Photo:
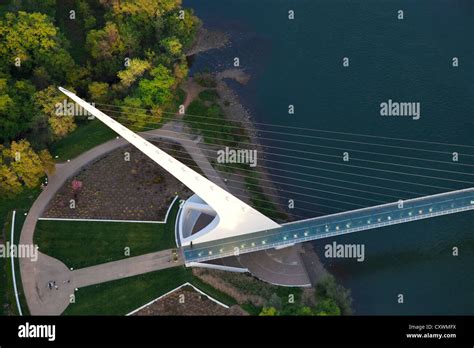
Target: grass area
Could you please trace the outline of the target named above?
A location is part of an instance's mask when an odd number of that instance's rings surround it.
[[[175,240],[174,225],[179,206],[178,200],[176,201],[170,213],[166,224],[99,222],[65,221],[49,221],[44,220],[38,221],[35,233],[34,240],[42,252],[60,260],[68,266],[75,269],[127,258],[125,254],[125,247],[130,248],[130,257],[137,256],[148,253],[176,247]]]
[[[62,162],[76,157],[84,152],[109,140],[115,137],[117,134],[97,119],[78,125],[77,130],[75,130],[66,137],[52,144],[50,151],[53,156],[58,156],[57,161]]]
[[[238,303],[233,297],[218,290],[196,277],[191,274],[191,270],[189,270],[188,280],[187,281],[192,284],[196,287],[210,296],[225,304],[230,306]]]
[[[186,282],[190,282],[201,290],[220,301],[226,304],[231,305],[235,303],[234,299],[218,291],[194,278],[190,269],[182,267],[176,267],[118,280],[91,286],[79,289],[76,293],[76,302],[69,305],[63,314],[66,315],[124,315]]]
[[[8,314],[15,315],[19,315],[14,291],[13,280],[13,276],[10,258],[3,260],[6,262],[5,273],[5,284],[6,288],[5,297],[5,302],[8,306]],[[19,295],[19,300],[23,316],[24,315],[29,315],[29,310],[27,306],[26,299],[24,295],[20,271],[19,258],[14,258],[15,275],[17,288]],[[24,210],[18,210],[16,213],[15,222],[14,239],[13,243],[17,245],[19,243],[21,230],[24,222],[26,218]],[[11,238],[11,225],[13,212],[8,215],[8,221],[5,228],[6,232],[6,240],[12,243]]]
[[[57,141],[51,145],[50,150],[53,157],[58,156],[57,161],[59,162],[63,162],[69,159],[72,159],[89,150],[117,136],[115,132],[95,118],[94,120],[83,120],[78,123],[78,127],[64,138]],[[177,90],[171,106],[168,107],[170,111],[164,114],[161,121],[158,123],[150,123],[145,125],[143,129],[139,129],[136,131],[146,131],[152,128],[159,128],[173,117],[171,110],[177,111],[179,106],[183,103],[186,96],[186,94],[180,87]],[[123,123],[123,119],[118,121]]]
[[[27,211],[39,195],[41,191],[39,188],[31,189],[24,188],[22,192],[12,198],[8,198],[0,197],[0,225],[3,229],[8,219],[7,217],[12,210],[20,210]]]
[[[243,296],[246,296],[252,299],[256,297],[265,299],[264,307],[276,307],[281,315],[291,315],[298,314],[301,308],[305,306],[303,299],[303,289],[296,287],[288,287],[276,286],[262,281],[250,275],[237,273],[218,271],[202,270],[203,274],[209,274],[213,277],[216,277],[228,287],[234,289]],[[263,308],[260,303],[254,302],[251,300],[242,304],[242,308],[252,315],[258,315]]]
[[[215,102],[219,99],[219,96],[216,90],[214,89],[206,89],[199,93],[199,97],[202,101]]]
[[[21,193],[14,197],[10,198],[0,197],[0,242],[3,243],[7,241],[10,237],[10,230],[11,212],[14,210],[23,211],[27,211],[40,193],[40,189],[24,189]],[[3,304],[10,303],[7,299],[7,292],[9,288],[7,277],[7,273],[10,266],[9,260],[4,258],[0,258],[0,303],[2,304],[0,307],[0,315],[8,314],[6,309]],[[19,239],[20,234],[19,230],[16,233]],[[18,229],[20,224],[16,225]]]
[[[244,129],[240,127],[235,127],[236,125],[226,120],[221,107],[215,102],[210,102],[197,98],[188,106],[187,113],[183,119],[193,130],[199,133],[203,136],[205,142],[209,144],[233,147],[238,146],[240,142],[247,142],[249,141]],[[206,94],[205,98],[212,98],[211,96]]]
[[[217,85],[217,83],[215,79],[212,75],[205,73],[199,73],[194,76],[194,79],[200,86],[210,88],[215,88]]]
[[[182,267],[178,267],[154,272],[91,286],[79,289],[75,294],[75,303],[69,305],[63,314],[66,315],[124,315],[182,284],[187,281],[187,275],[188,271]]]
[[[236,127],[235,123],[227,121],[223,112],[218,103],[219,96],[215,89],[207,89],[200,92],[199,97],[189,105],[187,113],[183,120],[195,131],[203,135],[204,141],[208,144],[240,148],[244,147],[249,140],[244,127]],[[258,172],[249,170],[247,166],[240,164],[233,165],[231,164],[221,165],[214,163],[216,169],[228,172],[237,172],[239,168],[244,169],[241,173],[245,176],[244,181],[248,188],[252,206],[270,218],[278,220],[286,221],[288,217],[285,213],[281,212],[272,201],[267,198],[261,187]]]

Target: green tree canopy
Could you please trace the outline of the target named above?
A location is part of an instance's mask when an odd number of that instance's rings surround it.
[[[18,142],[12,141],[9,147],[1,147],[0,160],[0,169],[2,177],[0,177],[1,189],[11,194],[19,191],[18,183],[23,184],[28,188],[32,188],[37,186],[44,175],[46,170],[50,170],[55,167],[51,157],[47,151],[42,151],[40,156],[33,150],[29,142],[24,139]]]
[[[87,37],[86,42],[87,47],[92,57],[99,60],[104,59],[108,59],[112,58],[115,54],[123,54],[126,48],[123,42],[116,24],[112,22],[107,22],[103,29],[96,30],[92,30],[88,33]]]
[[[328,315],[341,315],[341,310],[333,299],[328,298],[321,301],[319,301],[317,305],[315,310],[317,315],[323,316]]]
[[[44,66],[47,72],[58,81],[67,81],[69,74],[74,69],[74,62],[70,55],[65,49],[68,45],[67,41],[61,36],[58,30],[47,15],[39,13],[29,13],[20,11],[17,13],[6,13],[4,19],[0,21],[0,58],[3,70],[18,73],[25,75],[31,74],[33,69],[38,66]]]
[[[59,91],[57,87],[53,86],[49,86],[49,87],[35,94],[35,101],[48,121],[52,133],[56,139],[62,138],[75,129],[76,125],[74,118],[75,115],[67,114],[68,108],[64,107],[66,105],[71,105],[71,101]],[[70,90],[75,91],[71,87]]]
[[[165,49],[165,51],[171,55],[176,57],[180,55],[182,52],[182,45],[176,37],[168,37],[160,41],[161,46]]]
[[[260,313],[259,312],[259,316],[274,316],[278,315],[277,309],[273,307],[263,307]]]
[[[185,48],[189,47],[192,43],[195,37],[197,30],[201,24],[200,20],[194,15],[192,10],[186,9],[182,11],[184,11],[184,17],[177,12],[169,13],[166,17],[165,24],[166,36],[171,37],[176,37]]]
[[[175,85],[176,81],[170,70],[160,64],[158,67],[152,69],[150,73],[152,79],[142,79],[139,83],[137,94],[141,98],[143,106],[150,108],[156,105],[161,105],[169,103],[172,98],[172,89]]]
[[[0,80],[0,141],[3,142],[16,138],[25,133],[36,125],[36,111],[30,97],[35,91],[34,86],[27,80],[16,80],[16,82],[5,74]]]
[[[124,70],[119,71],[117,75],[120,79],[122,85],[126,87],[130,87],[134,82],[148,70],[151,68],[151,63],[145,60],[140,59],[136,58],[137,59],[131,59],[128,67]]]
[[[90,95],[91,102],[105,102],[108,100],[110,87],[109,84],[102,82],[91,82],[88,87],[89,97]]]

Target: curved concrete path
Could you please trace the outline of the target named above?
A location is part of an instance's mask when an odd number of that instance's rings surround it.
[[[40,252],[36,263],[27,258],[20,258],[20,269],[24,293],[31,315],[58,315],[62,313],[69,303],[69,298],[75,288],[140,274],[164,268],[163,259],[156,261],[164,256],[159,252],[96,266],[72,272],[60,261]],[[49,177],[48,184],[31,207],[22,228],[20,239],[20,244],[33,245],[33,238],[38,218],[42,215],[50,201],[67,180],[85,166],[112,151],[129,144],[123,138],[111,140],[84,153],[69,162],[56,165],[56,172]],[[225,188],[225,185],[195,141],[182,132],[182,125],[171,121],[162,128],[141,133],[139,134],[148,140],[157,139],[164,139],[176,142],[184,148],[206,176],[219,186]],[[48,288],[48,281],[55,281],[58,286],[58,290]],[[178,265],[177,263],[166,264],[171,267]]]

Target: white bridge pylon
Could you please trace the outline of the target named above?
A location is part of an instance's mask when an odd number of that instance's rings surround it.
[[[163,168],[196,194],[204,202],[199,202],[197,197],[191,200],[189,207],[198,211],[208,213],[213,209],[215,216],[209,224],[195,233],[181,240],[181,245],[189,245],[191,241],[195,243],[199,243],[227,238],[280,227],[280,225],[220,187],[163,151],[137,134],[127,128],[104,113],[66,89],[59,86],[59,90],[125,139]]]

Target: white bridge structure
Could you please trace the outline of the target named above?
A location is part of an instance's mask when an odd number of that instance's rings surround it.
[[[180,214],[181,218],[179,222],[180,242],[182,246],[190,245],[191,241],[195,244],[224,238],[235,237],[239,235],[281,227],[280,225],[190,168],[166,153],[151,143],[125,127],[104,113],[66,89],[59,87],[60,91],[101,121],[163,168],[195,193],[183,206]],[[197,231],[194,228],[204,220],[211,221],[205,226]]]
[[[187,265],[244,253],[273,248],[282,248],[298,243],[397,224],[470,210],[474,210],[474,188],[454,191],[412,199],[308,219],[280,225],[267,217],[144,139],[66,89],[59,87],[61,91],[161,166],[195,193],[185,202],[180,211],[178,221],[179,239]]]

